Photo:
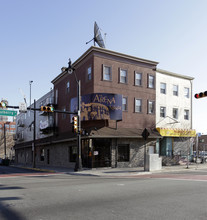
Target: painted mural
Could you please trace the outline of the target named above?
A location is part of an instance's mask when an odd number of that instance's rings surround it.
[[[91,120],[102,120],[106,119],[117,120],[122,120],[122,95],[118,94],[98,93],[92,93],[94,94],[89,94],[81,96],[81,119],[82,121]],[[70,105],[71,107],[71,111],[77,111],[77,98],[72,98],[71,101]]]

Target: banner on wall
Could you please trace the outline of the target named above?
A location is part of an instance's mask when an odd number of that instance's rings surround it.
[[[93,120],[103,120],[107,119],[114,120],[122,120],[122,95],[118,94],[98,93],[91,93],[93,94],[89,94],[81,96],[81,119],[82,121]],[[77,111],[77,98],[72,98],[71,101],[70,105],[71,107],[71,111]]]

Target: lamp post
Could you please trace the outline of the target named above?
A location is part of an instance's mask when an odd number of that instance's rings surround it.
[[[31,109],[31,84],[33,83],[32,79],[30,82],[29,80],[30,90],[30,111]]]
[[[5,157],[4,155],[5,159],[7,158],[6,149],[6,125],[10,124],[10,122],[4,122],[4,151]]]
[[[73,66],[72,68],[71,60],[69,59],[67,72],[70,74],[74,73],[76,82],[77,84],[77,96],[78,106],[77,104],[78,110],[78,128],[77,137],[78,151],[77,155],[76,164],[74,170],[77,171],[81,171],[82,169],[82,165],[81,150],[82,152],[81,145],[81,81],[77,79],[77,76],[75,72],[75,68]]]

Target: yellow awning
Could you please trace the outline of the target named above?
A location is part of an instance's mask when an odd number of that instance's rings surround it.
[[[196,137],[196,130],[190,129],[180,129],[164,128],[156,128],[158,132],[159,132],[161,136],[177,137]]]

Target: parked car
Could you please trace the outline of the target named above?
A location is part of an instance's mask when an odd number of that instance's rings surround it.
[[[0,165],[4,164],[3,163],[3,159],[1,157],[0,159]]]

